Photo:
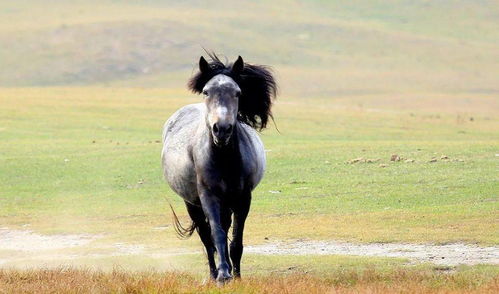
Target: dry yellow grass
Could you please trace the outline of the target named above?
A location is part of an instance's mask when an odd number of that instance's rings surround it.
[[[321,277],[308,274],[275,275],[250,277],[219,287],[212,283],[203,282],[193,276],[181,273],[165,272],[124,272],[117,270],[110,272],[99,272],[87,270],[69,269],[58,269],[54,270],[19,271],[9,270],[0,270],[0,293],[499,293],[499,276],[484,278],[486,277],[471,273],[441,273],[433,270],[423,269],[415,270],[399,269],[388,272],[384,272],[371,269],[363,271],[343,271]]]

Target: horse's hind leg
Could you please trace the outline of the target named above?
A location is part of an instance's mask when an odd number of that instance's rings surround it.
[[[251,199],[251,193],[249,193],[240,199],[242,200],[234,210],[234,214],[233,233],[232,240],[230,244],[230,255],[233,265],[233,273],[235,278],[240,278],[241,274],[241,269],[240,267],[243,250],[243,234],[245,221],[247,217],[249,211]]]
[[[210,277],[215,280],[217,276],[217,270],[214,257],[215,251],[215,247],[211,238],[210,228],[207,222],[202,208],[191,204],[185,201],[187,210],[192,220],[196,225],[196,228],[202,242],[205,247],[207,255],[210,271]]]

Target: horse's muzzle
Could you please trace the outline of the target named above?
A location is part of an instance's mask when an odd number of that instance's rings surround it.
[[[215,123],[212,127],[212,131],[214,139],[214,143],[219,146],[226,145],[227,145],[229,141],[233,131],[233,126],[230,124]]]

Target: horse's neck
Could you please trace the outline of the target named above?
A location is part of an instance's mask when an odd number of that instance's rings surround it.
[[[228,145],[224,146],[218,146],[214,145],[213,140],[209,131],[203,134],[203,141],[198,144],[198,149],[193,152],[197,155],[194,159],[201,169],[196,170],[203,176],[209,175],[205,180],[209,183],[215,185],[220,182],[230,183],[234,185],[242,183],[237,179],[240,179],[244,172],[243,156],[239,147],[240,133],[239,126],[234,128],[234,132]],[[240,189],[241,187],[231,186],[231,189]]]

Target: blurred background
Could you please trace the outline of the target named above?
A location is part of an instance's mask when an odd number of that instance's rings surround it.
[[[0,8],[0,86],[41,86],[86,85],[140,87],[179,87],[191,75],[204,48],[214,51],[232,60],[240,54],[249,62],[271,65],[277,69],[283,95],[294,95],[302,97],[326,97],[356,94],[415,92],[497,94],[499,82],[499,31],[497,27],[499,8],[497,1],[402,1],[201,1],[126,0],[120,1],[105,0],[99,1],[18,0],[1,2]]]

